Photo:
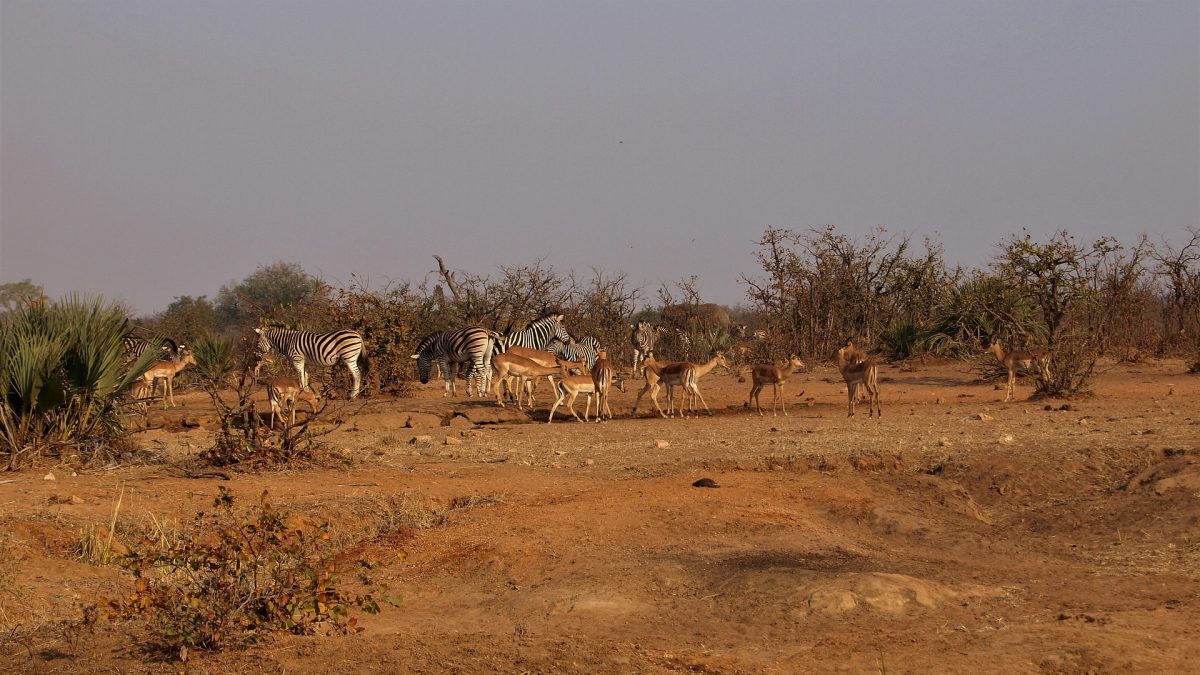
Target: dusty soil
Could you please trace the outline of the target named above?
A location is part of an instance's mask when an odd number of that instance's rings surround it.
[[[761,418],[742,408],[749,385],[719,370],[700,383],[715,416],[683,420],[628,416],[636,388],[615,398],[616,421],[545,424],[545,392],[532,418],[484,401],[446,400],[432,384],[410,399],[370,401],[326,439],[347,458],[344,466],[186,479],[171,464],[204,448],[213,435],[203,394],[190,392],[175,411],[151,413],[151,430],[136,436],[155,460],[89,471],[60,465],[0,477],[0,517],[18,563],[0,598],[0,672],[178,672],[183,667],[144,648],[144,626],[105,624],[82,634],[54,621],[78,619],[82,605],[131,589],[131,578],[117,567],[86,564],[78,556],[81,527],[108,523],[123,485],[118,536],[187,518],[210,503],[221,484],[249,504],[266,488],[273,503],[332,523],[354,550],[379,562],[374,574],[404,600],[362,620],[366,631],[350,637],[277,637],[244,651],[191,655],[191,672],[1103,672],[1191,671],[1200,657],[1200,381],[1175,360],[1117,366],[1098,378],[1095,398],[1069,402],[1002,401],[1004,392],[976,382],[960,363],[881,370],[883,419],[847,418],[844,388],[829,365],[798,374],[785,388],[790,415]],[[373,505],[396,492],[455,508],[437,525],[372,536]],[[700,477],[711,477],[719,488],[691,487]]]

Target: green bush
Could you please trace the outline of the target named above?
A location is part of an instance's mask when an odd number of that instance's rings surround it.
[[[121,395],[158,358],[158,345],[154,345],[132,364],[127,362],[122,342],[128,319],[124,310],[98,299],[74,296],[57,303],[34,302],[22,306],[0,318],[0,458],[10,471],[21,467],[42,454],[59,454],[68,448],[88,458],[107,452],[125,432]]]

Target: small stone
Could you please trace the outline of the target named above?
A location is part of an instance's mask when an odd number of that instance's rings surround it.
[[[656,440],[653,445],[654,448],[661,450],[666,449],[670,447],[670,443],[665,440]]]
[[[1074,408],[1069,404],[1062,404],[1059,408],[1060,411],[1070,411]]]
[[[1013,436],[1010,434],[1005,434],[999,438],[998,442],[1003,445],[1009,445],[1013,444],[1014,440]]]
[[[939,446],[944,447],[948,447],[952,446],[952,442],[948,438],[943,436],[939,441]]]
[[[444,440],[444,445],[452,445],[463,444],[463,439],[451,436],[446,436]]]
[[[770,430],[770,432],[779,432],[780,430],[779,428],[775,427],[771,427]]]
[[[413,445],[417,445],[428,444],[432,442],[432,436],[428,435],[417,435],[410,439],[409,443]]]
[[[477,429],[467,429],[460,432],[460,435],[465,438],[478,438],[484,436],[484,431]]]
[[[560,456],[565,455],[567,451],[563,450],[556,450],[554,455]]]
[[[46,474],[43,478],[43,480],[49,481],[53,481],[57,479],[56,478],[55,475],[51,472]]]
[[[80,505],[84,503],[84,500],[80,497],[73,494],[70,498],[70,503],[76,505]]]
[[[993,421],[994,417],[985,413],[977,413],[971,418],[978,421]]]
[[[586,466],[590,466],[594,465],[594,459],[590,458],[586,458],[588,459],[585,459],[584,463]]]
[[[460,415],[456,415],[450,419],[449,424],[450,427],[458,429],[470,429],[474,427],[474,423],[465,417]]]
[[[693,487],[712,488],[717,488],[721,486],[712,479],[706,477],[697,480],[693,483]]]
[[[942,397],[938,397],[936,400],[936,404],[941,405],[945,404],[945,399]]]

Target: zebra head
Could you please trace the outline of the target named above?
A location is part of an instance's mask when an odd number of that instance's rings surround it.
[[[268,353],[270,353],[273,347],[270,340],[263,328],[255,328],[254,330],[257,335],[257,341],[254,354],[257,361],[262,362]]]
[[[565,328],[562,323],[564,316],[563,314],[554,314],[546,317],[541,321],[546,321],[547,325],[554,330],[553,337],[568,343],[573,340]]]
[[[430,378],[433,364],[433,354],[434,350],[432,348],[434,340],[438,334],[437,333],[424,337],[417,347],[417,352],[410,356],[417,361],[417,365],[419,380],[421,384],[427,384]]]

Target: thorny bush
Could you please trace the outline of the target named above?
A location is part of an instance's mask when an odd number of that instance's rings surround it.
[[[347,635],[362,630],[350,611],[355,608],[372,615],[380,610],[373,594],[357,594],[339,586],[333,562],[334,552],[328,551],[329,527],[272,507],[264,491],[255,510],[243,513],[234,509],[234,497],[223,487],[210,512],[200,512],[179,536],[168,541],[150,536],[132,547],[122,564],[137,578],[134,590],[121,598],[100,598],[92,617],[97,620],[142,620],[148,623],[156,647],[186,656],[188,649],[218,650],[253,643],[276,631],[305,635],[327,630]]]

